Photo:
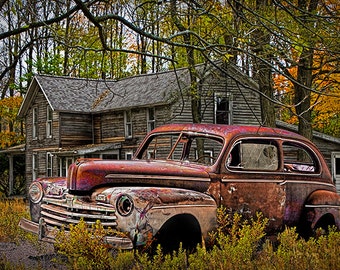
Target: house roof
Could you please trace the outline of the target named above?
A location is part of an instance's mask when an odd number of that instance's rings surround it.
[[[40,89],[53,110],[63,112],[94,113],[132,108],[136,107],[151,106],[169,104],[177,98],[190,84],[189,72],[187,68],[179,69],[156,73],[139,75],[117,80],[106,80],[79,78],[62,76],[36,75],[33,79],[29,87],[18,113],[18,117],[24,117],[29,109]],[[235,80],[241,82],[248,87],[257,88],[256,83],[232,64],[228,64],[225,68],[227,68],[227,74]],[[223,65],[223,61],[218,61],[211,65],[202,64],[197,66],[197,71],[207,76],[211,73],[206,71],[210,71],[217,67]]]
[[[328,135],[327,134],[316,131],[313,131],[313,137],[326,141],[340,145],[340,138]],[[297,133],[298,131],[298,127],[295,125],[289,124],[285,122],[277,120],[276,123],[277,126],[284,129],[289,130],[290,130]]]
[[[53,110],[67,112],[81,112],[85,113],[102,112],[144,106],[170,103],[174,97],[174,90],[180,89],[189,85],[189,75],[187,69],[180,69],[175,72],[174,71],[161,73],[140,75],[118,80],[103,80],[85,79],[69,77],[42,75],[36,75],[28,89],[18,114],[19,117],[23,117],[27,112],[40,88]]]

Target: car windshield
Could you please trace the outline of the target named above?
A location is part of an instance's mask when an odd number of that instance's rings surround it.
[[[223,145],[223,139],[215,136],[207,136],[206,134],[194,133],[178,133],[176,134],[173,133],[169,134],[158,134],[151,136],[144,146],[143,150],[137,156],[138,159],[170,160],[193,162],[209,166],[215,163],[221,152]]]

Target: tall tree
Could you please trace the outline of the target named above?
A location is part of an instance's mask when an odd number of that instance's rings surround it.
[[[128,1],[118,0],[75,0],[49,1],[47,6],[43,0],[28,0],[26,1],[7,1],[13,5],[8,9],[5,4],[0,11],[0,18],[8,21],[8,15],[14,24],[0,33],[0,40],[8,50],[9,41],[13,44],[14,37],[18,37],[17,48],[10,65],[7,59],[3,70],[0,74],[0,79],[9,78],[11,67],[15,67],[14,81],[18,81],[16,63],[23,63],[23,58],[30,61],[18,66],[28,68],[26,73],[31,74],[36,71],[85,77],[100,78],[119,78],[123,76],[155,70],[167,69],[172,66],[189,66],[192,85],[193,122],[201,122],[201,106],[199,90],[199,77],[193,67],[197,63],[222,58],[240,66],[245,72],[259,81],[264,107],[263,123],[273,126],[273,105],[289,108],[299,119],[300,133],[310,138],[314,104],[310,94],[316,91],[316,74],[325,76],[324,63],[328,64],[328,71],[335,75],[339,70],[339,29],[338,25],[339,5],[336,0],[295,0],[291,1],[263,0],[229,0],[225,1],[211,0]],[[294,104],[284,104],[271,85],[272,74],[284,76],[294,87]],[[323,52],[324,58],[315,63],[316,53]],[[332,95],[339,96],[338,92],[333,89]],[[290,72],[296,66],[296,74]],[[323,90],[320,95],[328,94]],[[9,91],[8,87],[2,91]]]

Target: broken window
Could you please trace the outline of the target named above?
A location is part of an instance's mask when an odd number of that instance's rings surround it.
[[[206,165],[211,165],[215,163],[221,152],[223,145],[222,139],[215,137],[200,136],[196,134],[160,134],[162,135],[153,136],[151,140],[147,144],[147,148],[136,158],[147,159],[165,160],[169,159],[173,160],[193,162]]]
[[[53,175],[53,157],[52,153],[48,152],[47,151],[46,158],[46,163],[47,177],[52,177]]]
[[[215,93],[215,123],[218,124],[232,124],[232,99],[230,94],[221,93],[217,93],[216,95]]]
[[[155,127],[155,109],[153,106],[152,108],[148,108],[147,111],[147,132],[148,132],[152,131]]]
[[[32,137],[33,139],[37,139],[38,135],[38,108],[33,108],[32,113]]]
[[[278,149],[276,145],[271,142],[241,141],[243,142],[239,142],[234,146],[227,159],[227,167],[232,169],[253,170],[258,170],[273,171],[278,170],[279,166],[279,160]]]

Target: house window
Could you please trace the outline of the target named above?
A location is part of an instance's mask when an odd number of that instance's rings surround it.
[[[126,152],[125,155],[125,159],[127,160],[131,160],[133,156],[133,152]]]
[[[67,177],[68,175],[68,169],[70,165],[74,162],[74,158],[70,157],[62,157],[60,158],[59,159],[59,176],[63,177]]]
[[[232,124],[232,96],[229,94],[222,93],[219,93],[215,94],[215,123],[218,124]]]
[[[34,153],[32,157],[32,179],[35,180],[37,179],[38,175],[38,154]]]
[[[119,150],[113,150],[115,151],[106,152],[101,154],[100,157],[100,158],[104,159],[115,160],[119,160]]]
[[[46,157],[46,171],[47,177],[52,177],[53,171],[53,155],[49,152],[47,152]]]
[[[53,116],[53,112],[50,106],[47,106],[47,112],[46,129],[46,134],[47,138],[52,138],[52,124]]]
[[[37,139],[38,135],[38,108],[33,108],[32,115],[32,137],[33,139]]]
[[[124,113],[125,131],[125,137],[128,138],[132,138],[132,114],[130,110]]]
[[[148,108],[147,113],[147,132],[149,132],[155,128],[155,108]]]
[[[336,187],[338,193],[340,193],[340,152],[333,152],[331,156],[331,160],[332,174]]]

